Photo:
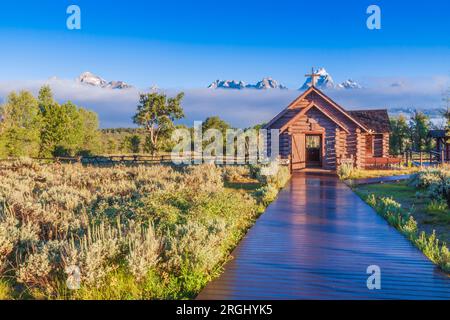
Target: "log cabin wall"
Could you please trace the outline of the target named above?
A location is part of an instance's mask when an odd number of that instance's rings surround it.
[[[315,88],[310,88],[270,122],[266,128],[283,130],[280,136],[280,157],[289,158],[292,154],[292,137],[297,135],[320,134],[322,138],[322,168],[335,170],[339,164],[345,161],[352,163],[359,168],[364,168],[369,158],[376,157],[389,157],[389,137],[390,127],[388,114],[386,110],[359,110],[347,112]],[[301,151],[306,153],[306,149]]]
[[[389,157],[389,147],[390,135],[389,133],[385,133],[383,134],[382,149],[382,157]]]
[[[384,138],[382,134],[377,134],[375,135],[374,136],[374,157],[383,157],[384,151],[383,152],[384,148],[383,146],[384,144]]]

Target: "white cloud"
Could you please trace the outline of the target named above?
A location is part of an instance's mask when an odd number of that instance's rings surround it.
[[[186,95],[183,105],[187,116],[183,123],[191,124],[196,120],[204,120],[207,116],[218,115],[237,127],[246,127],[269,120],[289,104],[301,92],[293,90],[270,90],[266,91],[250,90],[235,91],[229,90],[189,89],[184,91]],[[441,108],[442,91],[449,85],[450,81],[448,77],[436,77],[431,79],[405,79],[398,78],[370,79],[371,88],[355,90],[335,90],[327,91],[328,95],[347,109],[367,108],[397,108],[402,107],[427,108]],[[23,89],[30,90],[36,94],[43,84],[49,84],[53,89],[56,98],[59,102],[70,100],[77,104],[95,111],[99,114],[102,127],[127,127],[132,126],[132,117],[135,111],[139,96],[139,90],[135,88],[124,90],[103,89],[79,84],[72,80],[54,79],[43,81],[16,81],[0,83],[0,99],[4,99],[10,91]],[[170,95],[174,95],[179,90],[169,89],[165,91]]]

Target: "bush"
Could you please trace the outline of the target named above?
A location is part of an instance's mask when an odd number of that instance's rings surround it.
[[[255,196],[262,204],[267,206],[268,205],[275,200],[278,194],[278,189],[273,184],[269,184],[260,188],[255,191]]]
[[[446,213],[446,212],[448,209],[447,203],[442,200],[439,200],[433,199],[427,204],[426,209],[427,211],[433,213]]]
[[[251,174],[250,171],[251,171],[249,167],[247,166],[242,166],[236,165],[238,166],[225,166],[223,169],[223,177],[226,182],[237,182],[250,178]]]
[[[166,166],[101,168],[60,164],[39,165],[30,160],[25,160],[22,165],[10,166],[0,171],[0,284],[8,283],[8,290],[0,288],[0,294],[10,295],[9,289],[17,290],[12,295],[34,298],[79,299],[155,299],[192,298],[210,280],[216,275],[234,247],[261,211],[261,206],[251,194],[224,188],[222,169],[209,165],[181,168]],[[67,272],[79,268],[81,289],[77,291],[70,291],[65,288]],[[273,183],[273,193],[285,175],[280,173]],[[237,169],[237,173],[249,172],[249,169]]]
[[[351,163],[349,163],[345,162],[338,166],[337,170],[337,174],[341,180],[345,180],[350,179],[353,174],[355,170],[354,165]]]
[[[425,189],[427,193],[427,196],[433,199],[442,199],[446,201],[448,206],[450,207],[450,170],[448,166],[443,166],[438,168],[427,168],[422,170],[418,173],[411,179],[410,184],[415,187]]]

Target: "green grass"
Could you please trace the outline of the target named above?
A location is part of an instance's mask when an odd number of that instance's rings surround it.
[[[418,171],[418,168],[408,168],[404,167],[406,168],[397,169],[375,170],[356,169],[352,170],[348,177],[346,179],[356,180],[361,179],[375,178],[388,176],[392,176],[405,175],[412,174]]]
[[[412,215],[418,224],[419,231],[424,231],[429,235],[435,230],[438,238],[445,242],[450,243],[450,211],[444,202],[429,199],[426,195],[425,190],[419,190],[412,186],[410,186],[408,181],[400,182],[357,186],[354,190],[361,198],[366,199],[370,194],[374,194],[378,197],[392,197],[396,202],[400,203],[405,210],[410,211]]]

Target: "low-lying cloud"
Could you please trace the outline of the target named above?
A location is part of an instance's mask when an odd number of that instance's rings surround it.
[[[247,127],[270,120],[301,93],[297,90],[222,90],[200,89],[185,89],[186,96],[183,104],[186,116],[182,123],[191,125],[195,121],[203,120],[209,116],[217,115],[229,122],[236,127]],[[136,109],[139,97],[139,92],[144,92],[135,88],[119,90],[100,88],[78,83],[72,80],[53,79],[42,81],[13,81],[0,83],[0,98],[3,102],[10,91],[29,90],[36,94],[42,85],[48,84],[52,87],[56,99],[61,102],[70,100],[79,105],[98,112],[102,128],[121,127],[128,127],[133,126],[132,117]],[[373,79],[374,87],[351,90],[327,90],[327,94],[336,101],[349,110],[361,108],[403,108],[436,109],[442,107],[442,94],[450,82],[448,77],[441,77],[425,81],[414,81],[407,79]],[[182,90],[169,89],[164,91],[169,95],[173,95]]]

